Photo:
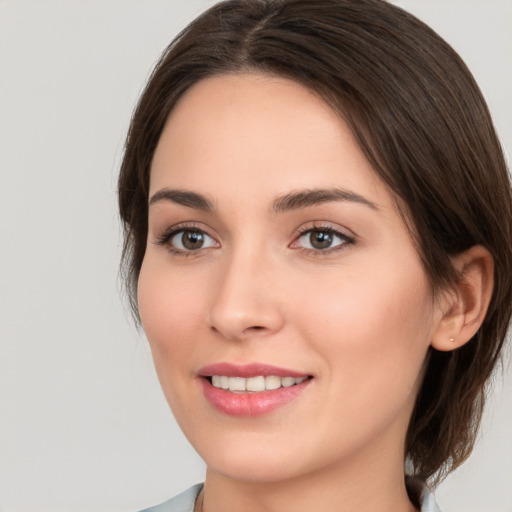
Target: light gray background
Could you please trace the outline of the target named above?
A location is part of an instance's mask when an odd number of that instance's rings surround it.
[[[0,491],[1,512],[132,511],[163,500],[203,478],[203,466],[174,423],[159,388],[144,337],[135,331],[119,298],[117,271],[120,243],[115,196],[116,177],[126,129],[134,103],[156,58],[176,32],[213,1],[205,0],[0,0]],[[398,3],[428,22],[460,52],[477,78],[487,98],[505,148],[512,148],[512,1],[506,0],[403,0]],[[444,512],[512,512],[512,374],[509,368],[497,379],[493,398],[485,418],[482,437],[471,460],[440,487],[437,494]]]

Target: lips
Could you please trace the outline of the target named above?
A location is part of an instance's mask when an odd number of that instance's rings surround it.
[[[199,372],[201,383],[206,400],[217,410],[227,415],[248,417],[261,415],[269,413],[287,404],[299,396],[311,382],[312,377],[306,374],[292,370],[264,364],[235,365],[228,363],[219,363],[201,368]]]
[[[250,377],[263,376],[293,377],[297,378],[309,376],[302,372],[261,363],[254,363],[243,365],[237,365],[223,362],[206,366],[200,369],[198,373],[202,376],[209,377],[216,375],[224,375],[230,377],[243,377],[248,378]]]

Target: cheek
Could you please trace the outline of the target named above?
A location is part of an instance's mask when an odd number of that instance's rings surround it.
[[[150,255],[144,260],[141,270],[138,283],[138,305],[143,328],[149,343],[158,375],[162,383],[176,376],[182,376],[185,371],[183,362],[191,357],[197,347],[189,341],[194,339],[194,333],[200,325],[204,325],[204,319],[201,315],[200,300],[203,294],[199,288],[197,278],[187,278],[185,274],[175,270],[171,272],[167,264]]]
[[[299,329],[314,343],[316,349],[328,363],[327,371],[338,384],[337,389],[348,391],[355,403],[368,404],[369,400],[378,402],[383,394],[393,394],[402,398],[417,387],[417,382],[430,343],[432,304],[429,285],[422,269],[418,263],[404,267],[396,264],[386,272],[347,272],[337,280],[327,279],[314,288],[316,292],[301,297],[293,308],[301,313]]]

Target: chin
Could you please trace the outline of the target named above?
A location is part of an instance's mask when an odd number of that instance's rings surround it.
[[[335,463],[344,456],[333,450],[331,442],[324,446],[316,440],[306,441],[308,437],[307,432],[298,430],[295,434],[274,432],[261,432],[256,429],[250,433],[237,431],[233,429],[219,436],[213,436],[206,440],[190,439],[192,443],[206,464],[208,471],[242,482],[258,484],[265,483],[271,484],[299,478],[309,475]],[[345,451],[345,447],[341,447],[341,451]]]
[[[262,457],[255,454],[250,454],[235,456],[228,455],[226,458],[225,454],[218,457],[211,457],[205,460],[208,471],[212,471],[230,479],[251,483],[273,483],[294,478],[301,475],[300,467],[298,467],[284,457]]]
[[[208,470],[235,480],[256,483],[268,483],[280,481],[299,476],[306,468],[310,471],[312,461],[305,450],[299,446],[288,436],[283,436],[276,432],[269,432],[265,433],[257,430],[250,432],[244,432],[234,429],[227,429],[219,435],[210,430],[208,437],[202,434],[198,436],[190,435],[189,440],[206,464]]]

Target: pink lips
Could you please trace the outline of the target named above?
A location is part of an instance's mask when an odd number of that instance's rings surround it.
[[[237,365],[222,362],[210,365],[204,367],[199,370],[199,375],[209,377],[213,375],[221,375],[237,377],[243,377],[247,378],[261,375],[266,376],[272,376],[284,377],[288,376],[298,378],[303,377],[307,377],[307,374],[287,369],[261,363],[255,363],[243,365]]]
[[[259,416],[273,411],[283,406],[299,396],[310,383],[312,379],[307,379],[300,383],[292,386],[258,392],[234,392],[214,387],[208,378],[214,375],[221,375],[231,377],[244,377],[269,376],[303,378],[308,376],[307,374],[270,365],[256,363],[245,365],[235,365],[228,363],[218,363],[204,367],[199,370],[200,380],[206,400],[219,411],[227,415],[244,417]]]

